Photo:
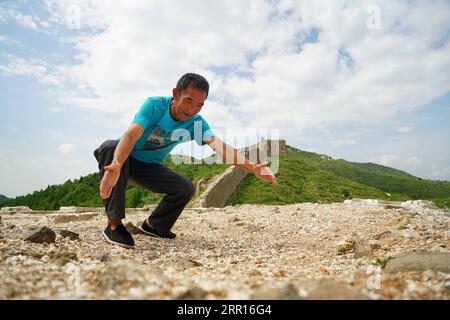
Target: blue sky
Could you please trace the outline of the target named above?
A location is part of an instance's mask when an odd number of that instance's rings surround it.
[[[340,1],[324,4],[296,1],[248,1],[212,2],[207,6],[199,2],[136,1],[133,6],[121,1],[1,1],[0,10],[0,193],[13,197],[94,172],[97,165],[91,153],[102,141],[120,136],[145,98],[152,95],[169,95],[179,76],[186,72],[197,72],[206,76],[211,83],[211,91],[202,114],[212,127],[225,136],[227,142],[241,147],[244,142],[235,139],[246,135],[249,129],[278,130],[280,137],[299,149],[317,152],[352,161],[378,163],[406,171],[422,178],[450,180],[450,76],[450,5],[448,1],[379,1],[374,10],[370,1]],[[186,144],[175,151],[209,155],[209,148]]]

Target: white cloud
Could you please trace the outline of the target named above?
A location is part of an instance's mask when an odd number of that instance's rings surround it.
[[[50,16],[47,22],[48,24],[53,23],[62,25],[67,28],[72,29],[101,28],[105,27],[104,20],[102,16],[102,9],[98,5],[100,1],[78,0],[43,0],[44,4],[48,11]],[[109,5],[114,6],[114,1],[104,1]]]
[[[13,12],[12,13],[12,17],[20,24],[26,27],[36,30],[38,29],[38,25],[31,15],[23,15],[19,13]]]
[[[36,16],[28,15],[29,14],[24,14],[12,8],[0,7],[0,21],[7,21],[12,20],[25,27],[30,28],[34,30],[38,30],[39,20]]]
[[[403,126],[396,129],[397,134],[398,133],[407,133],[412,131],[413,129],[414,131],[414,127],[407,126]]]
[[[18,46],[21,45],[21,42],[15,39],[2,35],[0,35],[0,43],[12,45]]]
[[[369,30],[366,26],[368,15],[366,11],[371,2],[339,1],[320,3],[305,1],[280,1],[272,3],[260,1],[209,2],[207,6],[200,2],[136,1],[132,5],[124,1],[64,1],[46,0],[52,15],[51,21],[66,24],[68,4],[75,4],[82,9],[81,24],[99,32],[74,39],[74,45],[79,51],[79,64],[65,67],[65,72],[79,87],[78,95],[67,95],[67,99],[82,107],[124,114],[123,120],[128,121],[147,95],[169,95],[179,75],[192,70],[204,74],[211,82],[211,99],[207,103],[204,112],[214,126],[261,127],[274,127],[299,133],[306,128],[356,122],[366,124],[380,123],[399,113],[412,111],[450,90],[450,63],[449,44],[436,45],[446,34],[450,17],[450,3],[443,1],[414,3],[383,1],[376,2],[381,11],[381,30]],[[318,43],[301,43],[313,28],[320,30]],[[424,18],[426,12],[433,13],[433,21]],[[230,71],[225,75],[219,72],[220,68]]]
[[[68,143],[64,143],[59,146],[58,145],[58,150],[59,150],[61,154],[65,155],[70,153],[75,149],[75,145],[73,144]]]
[[[53,107],[49,109],[53,112],[57,112],[58,113],[64,111],[64,109],[60,107]]]
[[[442,179],[442,180],[446,179],[450,181],[450,166],[440,167],[433,165],[430,171],[431,171],[429,176],[434,179]]]
[[[17,57],[10,55],[2,55],[7,58],[9,63],[5,65],[0,65],[0,72],[5,75],[11,76],[20,75],[34,76],[39,78],[45,75],[47,71],[45,64],[45,62],[37,60],[30,61]]]
[[[333,147],[337,147],[348,146],[357,144],[357,142],[355,139],[347,138],[345,139],[335,139],[331,140],[331,144]]]
[[[369,161],[380,164],[386,166],[396,168],[400,168],[407,171],[413,171],[419,168],[424,162],[424,158],[414,157],[401,157],[396,155],[390,154],[384,154],[372,157]]]
[[[46,62],[42,60],[38,59],[25,59],[15,56],[8,54],[1,55],[7,60],[7,63],[0,65],[0,75],[13,76],[28,76],[36,78],[40,82],[44,84],[60,87],[63,87],[64,82],[66,81],[66,77],[63,73],[61,67],[57,66],[51,66]]]

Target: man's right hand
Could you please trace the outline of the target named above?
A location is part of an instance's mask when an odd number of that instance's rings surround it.
[[[124,134],[120,140],[119,144],[118,144],[114,153],[113,162],[109,165],[104,167],[104,174],[100,184],[99,192],[102,199],[107,199],[110,197],[113,187],[116,185],[119,178],[122,165],[120,163],[125,163],[131,152],[137,140],[140,138],[144,131],[144,127],[136,123],[132,123],[128,129]]]
[[[121,165],[118,163],[113,163],[109,165],[104,167],[105,172],[101,181],[99,190],[100,194],[101,199],[107,199],[110,197],[113,187],[116,185],[119,178],[121,169]]]

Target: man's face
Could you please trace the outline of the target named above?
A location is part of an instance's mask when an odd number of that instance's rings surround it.
[[[199,89],[193,88],[192,86],[188,86],[188,87],[180,92],[175,88],[173,90],[173,98],[172,116],[177,120],[186,121],[191,118],[198,113],[201,109],[206,99],[206,92]]]

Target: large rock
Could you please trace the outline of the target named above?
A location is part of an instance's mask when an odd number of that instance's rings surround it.
[[[400,230],[405,229],[406,227],[410,222],[409,218],[405,216],[403,217],[398,217],[394,218],[390,221],[389,222],[389,227],[393,229]]]
[[[310,300],[365,300],[369,298],[359,291],[353,288],[349,287],[344,283],[328,279],[324,279],[319,281],[317,287],[308,293],[307,299]]]
[[[370,240],[368,243],[371,248],[371,249],[376,250],[380,249],[381,247],[381,245],[379,241],[377,240]]]
[[[249,297],[253,300],[299,300],[300,298],[297,291],[293,285],[289,283],[287,283],[278,287],[272,288],[268,287],[264,287],[254,290]]]
[[[84,214],[65,214],[57,215],[54,219],[54,223],[67,223],[77,221],[87,221],[99,215],[97,214],[99,213],[86,213]]]
[[[450,273],[450,252],[410,252],[401,254],[393,259],[388,261],[386,265],[385,270],[388,272],[415,271],[423,271],[428,270],[439,271],[443,272]]]
[[[50,255],[50,258],[53,263],[59,266],[63,266],[70,262],[74,261],[78,261],[78,257],[76,253],[75,252],[61,251],[54,254]]]
[[[75,240],[79,239],[79,234],[76,233],[68,230],[62,230],[58,233],[63,237],[66,238],[69,238],[71,240]]]
[[[384,231],[378,233],[373,236],[373,237],[375,240],[379,240],[384,237],[388,236],[392,234],[392,231],[388,230],[384,230]]]
[[[49,243],[54,243],[56,239],[56,234],[53,230],[45,226],[34,232],[28,236],[25,240],[25,241],[29,241],[35,243],[46,243],[51,244]]]
[[[96,213],[86,213],[82,214],[79,214],[78,217],[77,221],[87,221],[92,219],[93,218],[98,216],[100,214]]]
[[[14,207],[2,207],[0,210],[1,213],[6,214],[12,214],[20,212],[23,212],[28,213],[32,211],[28,206],[16,206]]]
[[[111,256],[107,254],[103,254],[97,257],[97,259],[101,262],[111,262],[112,260]]]
[[[432,201],[426,200],[408,200],[406,201],[401,203],[401,206],[406,209],[412,210],[417,212],[421,212],[425,209],[434,209],[432,210],[439,209]]]
[[[335,244],[336,252],[337,254],[341,255],[346,253],[351,252],[354,250],[355,240],[352,238],[348,238],[344,240],[342,240],[340,241]]]
[[[199,287],[194,287],[185,291],[178,295],[176,299],[181,300],[200,300],[204,299],[207,293],[208,292]]]
[[[190,259],[182,259],[177,263],[178,265],[178,269],[185,270],[196,267],[200,267],[203,266],[202,264],[194,260]]]
[[[372,255],[373,251],[371,246],[368,241],[361,239],[359,239],[355,242],[354,247],[354,254],[355,258],[369,257]]]
[[[129,233],[133,235],[139,234],[143,234],[144,233],[131,222],[128,222],[125,226]]]
[[[385,204],[384,207],[384,209],[388,210],[395,209],[402,209],[404,208],[400,205],[389,204]]]
[[[68,214],[64,215],[59,215],[54,218],[54,223],[67,223],[75,221],[79,220],[78,219],[78,215],[74,214]]]

